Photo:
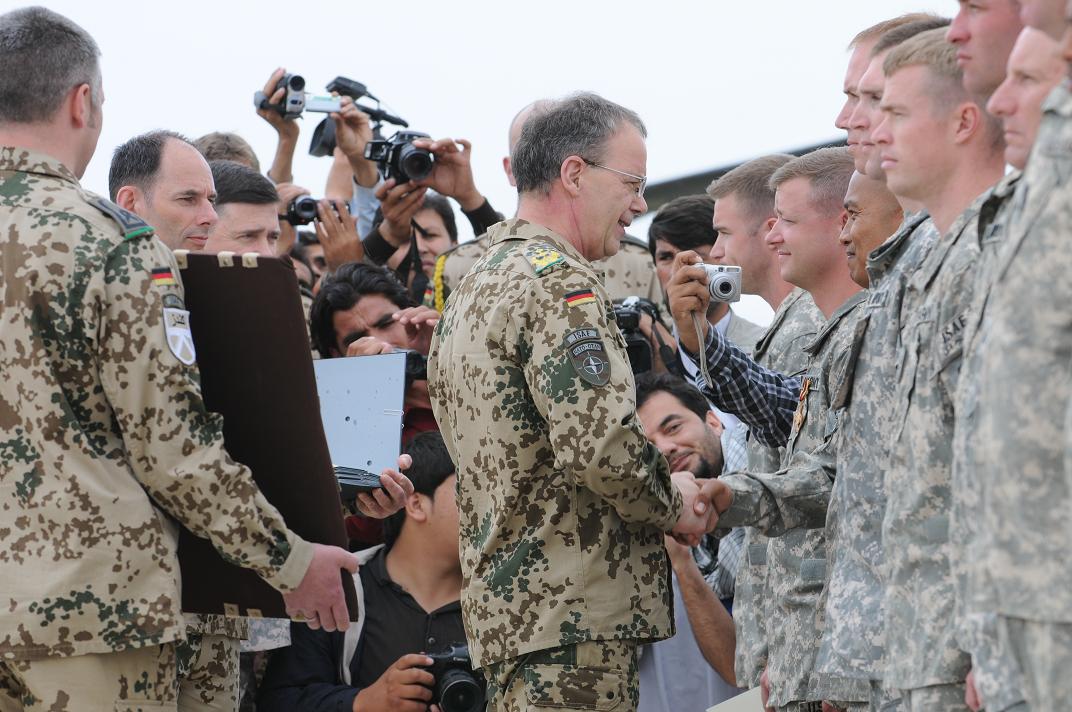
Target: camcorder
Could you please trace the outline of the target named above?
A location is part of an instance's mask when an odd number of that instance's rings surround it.
[[[428,177],[434,168],[434,158],[431,152],[413,145],[413,140],[431,137],[427,134],[414,131],[399,131],[389,139],[369,141],[365,148],[364,155],[366,159],[377,163],[381,174],[385,180],[395,179],[397,185],[410,181],[419,181]]]
[[[305,225],[314,221],[317,217],[317,207],[318,201],[310,196],[306,195],[295,197],[287,206],[283,218],[287,222],[293,226]]]
[[[703,264],[702,266],[707,273],[709,293],[713,301],[729,303],[739,301],[741,294],[741,283],[742,275],[740,266],[730,266]]]
[[[661,322],[661,312],[659,306],[647,299],[635,296],[613,301],[612,307],[615,321],[625,340],[627,353],[633,373],[638,375],[652,371],[654,364],[654,354],[651,342],[640,329],[641,319],[645,313],[652,318],[652,330],[658,344],[659,354],[664,364],[672,373],[678,373],[678,361],[674,349],[663,341],[654,326],[655,322]]]
[[[379,108],[358,104],[359,99],[366,97],[378,103],[379,99],[372,94],[365,85],[355,80],[342,76],[338,76],[326,85],[327,91],[337,95],[325,97],[334,103],[320,102],[321,97],[315,97],[307,100],[307,105],[323,106],[329,114],[341,110],[341,96],[347,96],[353,100],[356,107],[368,115],[373,123],[374,135],[378,137],[380,124],[386,123],[402,127],[408,127],[408,122]],[[322,120],[314,130],[308,154],[318,157],[331,156],[336,146],[335,123],[329,117]]]
[[[437,704],[443,712],[477,712],[484,709],[486,704],[486,687],[483,677],[474,671],[471,662],[468,645],[464,643],[454,642],[441,652],[427,654],[434,662],[426,668],[435,677],[435,682],[431,704]]]

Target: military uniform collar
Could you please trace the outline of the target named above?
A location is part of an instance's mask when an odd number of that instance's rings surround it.
[[[755,360],[761,359],[765,354],[774,338],[785,321],[791,308],[808,294],[803,289],[794,288],[786,297],[779,306],[767,330],[756,345],[752,355]]]
[[[511,218],[496,225],[489,229],[490,244],[495,245],[508,240],[535,240],[547,243],[566,255],[571,261],[577,261],[585,265],[590,265],[590,261],[583,257],[575,247],[563,237],[548,228],[527,221],[519,218]]]
[[[1043,113],[1052,113],[1057,114],[1066,118],[1072,118],[1072,80],[1064,80],[1053,89],[1044,100],[1042,106]]]
[[[0,171],[17,171],[51,176],[80,185],[78,178],[72,173],[70,169],[57,159],[51,156],[25,148],[10,146],[1,146],[0,151]]]
[[[904,221],[896,233],[872,252],[867,260],[867,271],[873,283],[876,277],[885,273],[896,260],[899,255],[904,244],[915,231],[921,225],[930,217],[926,211],[921,211],[907,214]]]
[[[852,310],[865,301],[869,294],[867,290],[861,289],[848,298],[830,317],[822,328],[811,342],[804,346],[804,351],[813,357],[817,354],[831,334],[835,332],[840,323]]]

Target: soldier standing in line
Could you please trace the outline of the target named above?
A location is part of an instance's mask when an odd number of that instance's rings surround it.
[[[462,607],[473,660],[488,673],[490,710],[515,712],[546,707],[593,709],[598,703],[634,711],[637,704],[637,645],[672,636],[671,595],[663,532],[697,537],[707,529],[709,516],[695,514],[696,482],[689,473],[669,473],[665,460],[646,439],[635,411],[634,382],[623,339],[614,322],[607,292],[590,261],[615,253],[630,221],[643,212],[646,158],[643,123],[635,113],[595,95],[582,93],[566,98],[527,122],[512,158],[520,195],[518,216],[491,229],[489,251],[460,282],[438,326],[429,359],[429,387],[436,416],[457,467],[464,584]]]
[[[222,423],[203,406],[178,270],[170,252],[141,219],[82,189],[78,181],[94,152],[101,129],[103,96],[97,45],[82,28],[48,9],[28,8],[0,15],[0,193],[0,294],[0,481],[8,494],[0,500],[0,576],[5,582],[5,603],[0,626],[0,709],[108,710],[141,708],[177,709],[175,643],[183,637],[176,530],[169,516],[211,540],[224,557],[254,570],[283,593],[290,613],[330,630],[349,626],[339,569],[356,570],[356,559],[345,550],[308,543],[293,533],[259,491],[246,468],[233,462],[223,448]]]

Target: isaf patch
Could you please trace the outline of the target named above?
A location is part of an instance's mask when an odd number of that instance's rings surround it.
[[[193,365],[196,360],[196,355],[192,333],[190,329],[190,316],[187,310],[171,306],[165,306],[163,310],[166,339],[169,349],[180,362],[186,365]]]
[[[609,383],[611,368],[605,347],[598,331],[591,328],[584,328],[573,331],[564,338],[564,345],[574,369],[583,380],[597,387],[605,386]]]
[[[526,247],[523,253],[524,257],[532,267],[537,276],[541,276],[551,271],[557,266],[566,262],[565,257],[559,252],[546,245],[540,244],[533,244]]]

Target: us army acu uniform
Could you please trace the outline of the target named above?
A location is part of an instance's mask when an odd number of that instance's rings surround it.
[[[953,564],[954,551],[949,528],[949,513],[953,506],[952,477],[955,390],[962,361],[964,328],[970,308],[979,248],[976,239],[980,207],[989,196],[989,190],[962,212],[906,281],[902,307],[902,348],[897,385],[888,403],[894,417],[885,482],[887,503],[882,528],[886,590],[885,609],[886,671],[883,679],[886,687],[901,690],[904,707],[913,711],[966,709],[964,682],[972,661],[958,643]]]
[[[1009,230],[976,335],[981,364],[976,420],[978,475],[982,493],[981,525],[988,534],[985,556],[973,564],[972,574],[985,590],[975,606],[999,614],[1000,635],[1010,646],[1024,676],[1024,694],[1032,710],[1065,709],[1072,698],[1072,526],[1072,478],[1066,467],[1065,425],[1070,399],[1070,365],[1072,358],[1072,253],[1068,249],[1072,212],[1069,188],[1072,177],[1072,94],[1067,83],[1055,89],[1043,103],[1043,116],[1035,144],[1007,218]]]
[[[232,461],[223,448],[221,421],[203,407],[179,276],[172,255],[138,218],[81,189],[73,173],[50,157],[19,148],[0,148],[0,295],[0,482],[7,490],[0,503],[0,569],[5,601],[0,623],[0,709],[97,710],[174,709],[176,695],[174,642],[183,636],[175,518],[199,535],[208,537],[225,557],[252,569],[282,591],[299,585],[311,560],[313,547],[293,534],[255,486],[248,470]]]
[[[636,709],[636,646],[673,635],[670,577],[662,537],[679,518],[683,503],[660,453],[647,441],[635,413],[634,381],[622,339],[597,272],[565,239],[539,226],[514,218],[489,230],[490,250],[459,283],[436,330],[429,358],[429,388],[436,417],[457,468],[464,580],[462,610],[474,662],[488,672],[490,710],[522,710],[549,707],[584,709]]]
[[[651,256],[645,243],[633,237],[627,236],[622,239],[620,249],[615,255],[591,263],[594,269],[602,275],[604,284],[611,299],[620,299],[631,296],[640,296],[658,304],[662,302],[662,294]],[[490,244],[490,235],[484,235],[474,240],[460,244],[443,253],[437,260],[436,270],[431,288],[435,297],[431,305],[441,312],[446,298],[487,251]]]
[[[980,520],[982,501],[978,474],[980,453],[975,447],[976,413],[980,391],[985,387],[979,380],[982,353],[976,338],[977,328],[989,296],[995,273],[1001,263],[1001,247],[1007,243],[1009,212],[1022,174],[1016,170],[1001,180],[980,208],[977,231],[969,235],[980,249],[972,285],[972,301],[964,324],[963,346],[964,350],[955,397],[955,421],[953,447],[953,505],[950,515],[950,539],[955,547],[952,560],[957,588],[956,603],[959,646],[971,654],[975,686],[988,711],[1025,710],[1022,679],[1015,660],[998,635],[997,618],[993,612],[984,612],[972,603],[981,584],[970,575],[969,562],[980,560],[986,553],[987,537]]]
[[[829,676],[818,686],[812,684],[812,672],[823,623],[820,595],[826,579],[827,546],[824,529],[835,464],[832,445],[842,414],[829,406],[845,380],[856,325],[862,313],[866,292],[858,292],[833,313],[817,336],[803,348],[809,361],[803,374],[799,403],[781,467],[769,474],[751,472],[731,474],[722,478],[734,491],[734,502],[720,517],[720,528],[750,524],[771,537],[767,546],[769,598],[766,603],[767,638],[770,646],[767,668],[771,691],[768,705],[781,710],[818,710],[822,700],[834,700],[844,706],[866,704],[870,693],[866,682]]]
[[[834,480],[827,525],[830,555],[823,636],[816,662],[816,675],[872,680],[873,709],[880,709],[884,699],[880,684],[884,668],[883,581],[880,569],[883,559],[881,529],[886,503],[884,487],[888,443],[894,418],[891,401],[902,345],[900,339],[902,315],[901,304],[906,283],[937,240],[937,229],[924,213],[908,217],[899,230],[869,256],[867,266],[871,288],[856,330],[845,386],[832,403],[837,408],[847,407],[837,432],[835,469],[839,476]]]

